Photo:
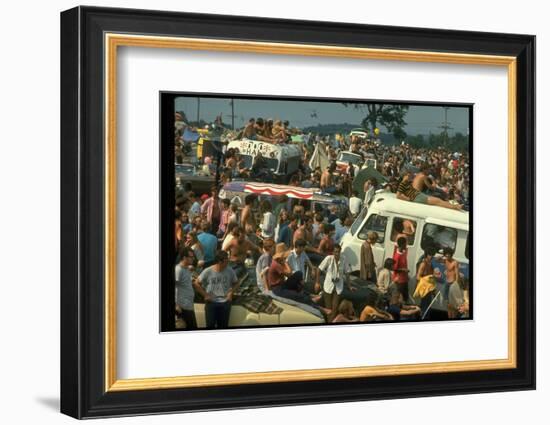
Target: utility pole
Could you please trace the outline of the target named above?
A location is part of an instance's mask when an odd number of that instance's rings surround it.
[[[443,129],[444,142],[444,146],[447,147],[448,143],[448,130],[454,129],[449,125],[448,118],[448,111],[451,107],[446,106],[444,108],[443,106],[444,112],[444,122],[439,128]]]
[[[234,99],[231,99],[230,103],[231,105],[231,111],[232,127],[233,131],[235,128],[235,124],[234,120],[235,116],[234,109]]]
[[[197,100],[197,126],[200,127],[200,97],[198,97]]]

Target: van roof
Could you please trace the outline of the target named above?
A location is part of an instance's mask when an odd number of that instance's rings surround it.
[[[418,203],[397,199],[395,194],[391,192],[377,192],[369,206],[378,209],[378,210],[423,218],[431,218],[434,223],[441,222],[439,223],[449,222],[460,223],[462,228],[469,226],[469,213],[466,211],[461,211],[453,210],[442,207]]]

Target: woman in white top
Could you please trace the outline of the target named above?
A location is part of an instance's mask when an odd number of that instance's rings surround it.
[[[272,207],[270,202],[266,200],[263,200],[260,205],[260,208],[263,215],[263,219],[260,225],[261,233],[262,238],[273,238],[275,230],[276,222],[274,214],[272,212]]]

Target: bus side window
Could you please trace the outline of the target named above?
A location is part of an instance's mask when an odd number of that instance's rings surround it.
[[[357,237],[362,240],[366,240],[367,238],[368,232],[373,231],[378,234],[378,238],[377,243],[383,243],[385,239],[385,235],[387,224],[388,218],[386,217],[375,214],[372,214],[367,220],[365,224],[358,234]]]

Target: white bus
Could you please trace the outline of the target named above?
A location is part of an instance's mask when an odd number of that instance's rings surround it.
[[[397,199],[394,193],[383,191],[378,191],[373,198],[368,207],[363,209],[349,230],[344,236],[341,243],[343,254],[350,265],[352,272],[360,269],[360,251],[369,231],[375,231],[378,235],[378,241],[373,247],[373,254],[378,270],[382,268],[386,258],[392,258],[396,244],[396,238],[397,234],[396,225],[402,223],[409,229],[408,246],[409,289],[411,296],[414,291],[416,283],[416,266],[423,255],[426,247],[433,246],[440,254],[446,246],[455,251],[453,256],[459,263],[461,273],[469,280],[469,212],[448,209],[441,207],[405,201]],[[433,308],[440,310],[446,310],[447,306],[442,302],[444,297],[439,297]],[[439,282],[437,290],[443,286]],[[442,263],[440,270],[445,270]]]
[[[285,184],[289,182],[292,175],[298,171],[302,157],[302,151],[299,146],[291,144],[274,144],[266,142],[246,139],[231,141],[226,148],[238,149],[239,155],[243,158],[247,169],[252,167],[254,158],[258,152],[262,154],[266,164],[273,174],[275,182]]]

